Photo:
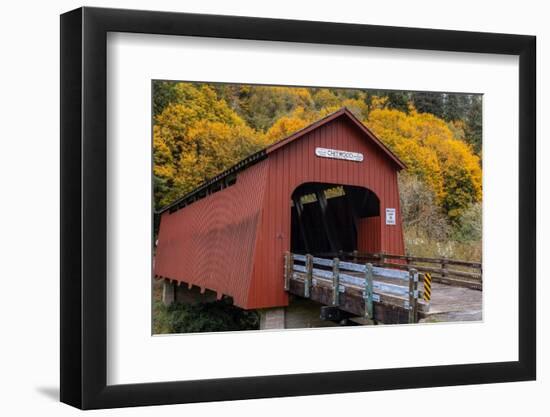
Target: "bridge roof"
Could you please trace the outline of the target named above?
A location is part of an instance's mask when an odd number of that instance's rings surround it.
[[[306,134],[326,124],[339,117],[346,117],[355,125],[379,147],[389,159],[397,165],[398,169],[403,169],[407,166],[385,145],[347,108],[343,107],[337,111],[332,113],[304,128],[283,139],[276,142],[265,149],[268,154],[277,150],[302,137]]]
[[[367,137],[382,150],[382,151],[395,166],[397,170],[405,169],[406,165],[385,145],[346,107],[342,108],[324,117],[287,137],[280,140],[253,154],[245,158],[226,170],[205,182],[190,192],[166,206],[160,209],[156,214],[161,214],[166,211],[172,209],[195,199],[195,197],[208,189],[215,184],[220,182],[231,175],[243,170],[256,163],[266,158],[272,153],[299,139],[310,132],[329,123],[337,118],[344,117],[350,121]]]

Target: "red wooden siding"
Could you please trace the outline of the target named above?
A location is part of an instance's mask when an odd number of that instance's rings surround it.
[[[347,118],[341,117],[321,126],[269,155],[269,171],[266,187],[266,195],[255,261],[254,274],[249,296],[250,308],[258,308],[269,306],[286,305],[288,301],[282,285],[284,252],[290,250],[290,199],[293,191],[300,185],[307,182],[315,182],[361,186],[372,190],[380,200],[380,214],[385,217],[385,207],[399,208],[396,166],[387,157],[377,144],[371,141]],[[400,254],[404,253],[402,233],[399,213],[397,224],[392,226],[386,226],[385,222],[380,222],[381,247],[376,250]],[[321,147],[362,153],[364,157],[363,163],[344,160],[320,158],[315,155],[315,147]]]
[[[372,253],[381,251],[381,227],[380,216],[361,218],[358,223],[358,246],[357,250],[360,252],[367,252]]]
[[[362,219],[359,226],[358,250],[404,254],[404,248],[400,213],[397,171],[403,167],[401,162],[346,110],[342,110],[267,149],[267,158],[238,173],[236,184],[204,198],[170,214],[166,212],[162,213],[154,274],[207,288],[233,297],[235,305],[249,309],[282,306],[288,305],[288,298],[283,288],[283,254],[290,249],[291,222],[291,196],[294,190],[303,183],[313,182],[365,187],[375,193],[380,201],[380,216]],[[319,147],[363,153],[363,162],[323,158],[315,156],[315,147]],[[396,225],[385,225],[385,208],[396,208]]]
[[[258,227],[261,216],[267,166],[264,161],[240,173],[235,184],[215,193],[173,213],[166,212],[162,213],[155,260],[155,274],[160,276],[206,288],[220,293],[232,296],[235,304],[243,307],[247,306],[248,289],[251,281]]]

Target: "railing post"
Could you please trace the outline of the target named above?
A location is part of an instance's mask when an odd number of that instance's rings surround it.
[[[355,249],[352,253],[353,258],[353,262],[356,263],[358,262],[358,257],[357,259],[358,251],[356,250]]]
[[[307,253],[306,258],[306,264],[305,262],[306,270],[306,276],[304,284],[304,297],[306,298],[310,298],[311,294],[311,290],[313,273],[313,256]]]
[[[418,273],[416,269],[409,269],[409,311],[408,323],[416,323],[417,313],[418,289]]]
[[[333,262],[333,305],[338,307],[339,303],[339,259],[334,257]]]
[[[373,290],[373,267],[371,263],[366,263],[365,282],[364,296],[365,308],[365,318],[368,320],[373,321],[374,319]]]
[[[446,258],[442,258],[441,263],[441,276],[444,280],[448,275],[448,271],[447,266],[448,262]]]
[[[479,268],[479,272],[480,276],[479,281],[480,279],[480,285],[484,284],[483,283],[483,278],[482,265],[480,265]]]
[[[285,291],[289,291],[290,289],[290,280],[292,275],[293,267],[293,258],[291,253],[287,251],[285,254],[284,273],[284,287]]]

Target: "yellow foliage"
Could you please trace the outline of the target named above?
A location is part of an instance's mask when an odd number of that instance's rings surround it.
[[[180,83],[176,88],[180,101],[168,105],[156,118],[153,130],[155,197],[158,209],[198,186],[202,182],[228,168],[236,162],[267,145],[266,139],[247,125],[224,101],[218,99],[214,90],[204,85],[199,87],[186,83]]]
[[[291,115],[282,117],[277,120],[266,133],[265,136],[268,143],[272,143],[276,141],[284,138],[305,127],[310,124],[311,113],[308,114],[303,107],[298,107]]]
[[[464,121],[460,120],[456,120],[454,121],[448,122],[448,125],[453,134],[454,137],[458,139],[465,140],[466,138],[466,126]]]
[[[215,87],[204,84],[178,83],[171,93],[170,101],[156,117],[153,130],[155,197],[157,208],[164,206],[247,156],[272,143],[288,136],[317,120],[345,106],[369,127],[408,167],[408,171],[424,182],[434,194],[437,203],[448,215],[451,222],[459,218],[467,207],[482,200],[481,166],[479,158],[467,143],[464,121],[447,122],[429,113],[418,113],[410,103],[407,112],[389,108],[387,97],[371,96],[367,106],[367,94],[353,91],[337,91],[325,88],[317,89],[257,86],[240,86],[232,97],[221,90],[220,94],[232,102],[233,109],[225,100],[218,97]]]
[[[373,96],[371,100],[370,109],[371,110],[378,110],[386,108],[388,100],[388,97],[382,96]]]
[[[322,107],[318,113],[318,118],[324,117],[339,110],[343,107],[345,107],[353,113],[357,118],[361,120],[366,119],[369,113],[369,108],[364,100],[356,99],[345,99],[333,105]]]
[[[365,124],[399,157],[407,164],[409,172],[414,173],[426,182],[437,197],[438,202],[447,212],[451,220],[458,218],[464,209],[472,203],[481,201],[482,195],[481,167],[479,158],[473,151],[469,145],[456,137],[446,122],[428,113],[419,113],[412,109],[409,114],[396,110],[385,108],[371,110]]]
[[[307,122],[301,119],[294,117],[282,117],[276,121],[274,125],[266,132],[266,137],[270,143],[272,143],[278,140],[282,139],[303,128],[309,124]]]
[[[364,100],[356,99],[347,99],[342,102],[342,105],[352,112],[355,116],[361,120],[367,118],[369,111],[368,105],[366,104]]]
[[[328,89],[322,88],[317,91],[314,95],[313,98],[318,108],[331,107],[336,107],[340,105],[340,99]]]

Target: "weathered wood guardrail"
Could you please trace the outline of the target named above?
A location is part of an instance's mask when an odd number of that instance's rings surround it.
[[[329,259],[297,254],[285,253],[285,263],[284,286],[286,291],[299,296],[311,299],[325,305],[337,307],[342,310],[357,316],[362,316],[370,321],[374,320],[385,323],[415,323],[418,319],[418,310],[427,307],[420,300],[422,295],[418,288],[419,273],[415,268],[405,271],[375,266],[370,263],[363,264],[339,260],[339,258]]]
[[[474,262],[444,258],[419,257],[404,255],[396,255],[384,253],[366,253],[354,251],[355,252],[348,252],[325,254],[318,255],[332,257],[337,256],[338,258],[360,263],[369,262],[376,266],[393,268],[406,270],[413,267],[420,273],[430,273],[433,281],[449,285],[481,290],[483,285],[482,278],[482,264],[478,262]]]

